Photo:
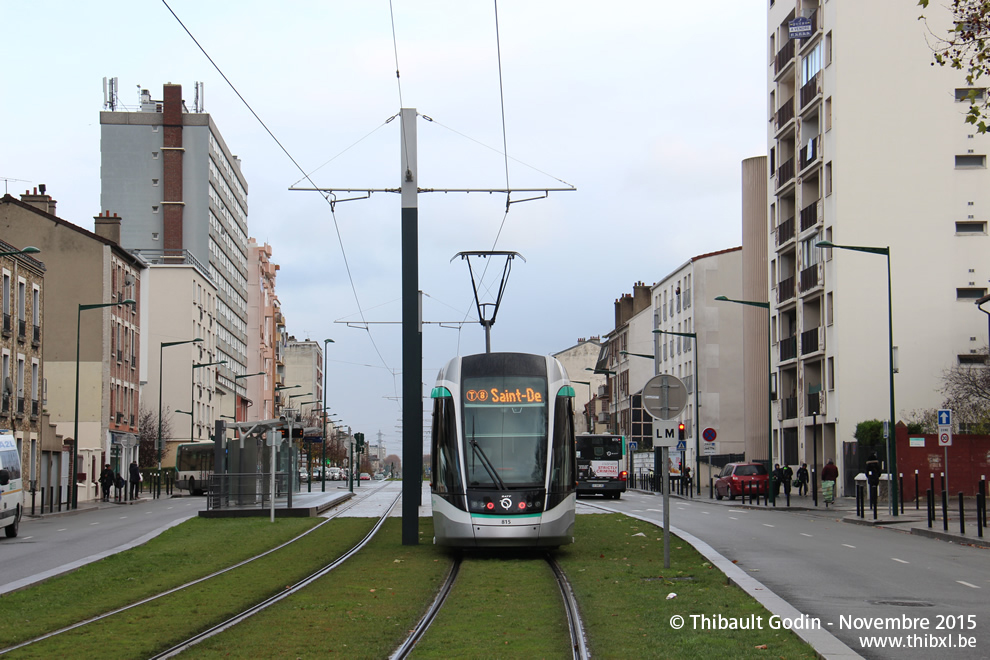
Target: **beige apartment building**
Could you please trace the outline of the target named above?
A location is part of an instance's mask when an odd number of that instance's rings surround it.
[[[986,166],[989,140],[964,122],[969,91],[960,72],[931,65],[932,53],[916,3],[896,0],[774,0],[768,9],[768,162],[767,223],[772,380],[775,394],[772,436],[774,462],[821,464],[833,457],[841,470],[840,491],[848,495],[861,458],[852,453],[856,423],[890,417],[890,378],[888,324],[888,263],[885,255],[814,247],[823,238],[837,245],[889,248],[892,342],[895,347],[895,420],[910,420],[913,411],[940,407],[940,375],[955,364],[985,360],[986,320],[972,303],[987,292],[987,223],[990,219],[990,190]],[[948,11],[934,2],[927,12],[933,30],[949,27]],[[807,30],[803,38],[790,38],[791,26]]]

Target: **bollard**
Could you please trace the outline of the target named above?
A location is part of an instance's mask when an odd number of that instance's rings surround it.
[[[861,511],[861,488],[857,483],[856,488],[856,515],[861,518],[863,517]]]
[[[873,515],[873,520],[876,521],[878,514],[878,498],[877,488],[871,485],[870,488],[870,494],[871,504]]]
[[[985,506],[985,497],[983,493],[978,493],[977,498],[977,533],[979,538],[983,538],[983,517],[980,512],[981,508]]]
[[[979,486],[979,494],[982,495],[982,505],[978,504],[978,515],[982,515],[982,523],[985,528],[987,524],[986,496],[987,494],[986,485],[986,479],[985,475],[981,475],[981,480]]]
[[[945,475],[944,471],[940,473],[939,477],[940,475],[939,490],[941,491],[945,491]]]
[[[817,476],[814,467],[811,471],[811,483],[813,498],[814,506],[818,508],[818,499],[817,480]]]
[[[45,496],[45,488],[41,488],[41,513],[44,514],[45,510],[45,505],[46,501]]]
[[[713,479],[710,474],[709,481],[710,499],[714,499],[714,483]]]
[[[965,525],[964,502],[964,494],[961,490],[959,493],[958,491],[959,509],[959,518],[960,534],[965,534]]]
[[[915,496],[916,510],[919,510],[919,479],[918,470],[915,470]]]
[[[904,512],[904,482],[903,473],[899,473],[899,487],[900,509],[900,513],[903,514]]]
[[[943,531],[948,531],[947,499],[947,493],[944,489],[941,491],[942,499],[942,504],[943,526]]]
[[[927,514],[928,528],[931,529],[933,525],[934,518],[934,514],[933,491],[930,489],[926,491],[926,500]]]

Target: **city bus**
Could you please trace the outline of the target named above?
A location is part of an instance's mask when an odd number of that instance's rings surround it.
[[[176,449],[176,487],[183,490],[187,490],[193,495],[201,495],[209,488],[209,481],[213,474],[215,446],[213,442],[179,444]]]
[[[618,499],[626,489],[627,472],[625,468],[625,443],[622,435],[604,435],[582,434],[576,437],[576,447],[578,478],[576,491],[578,495],[589,495],[600,494],[607,498]]]

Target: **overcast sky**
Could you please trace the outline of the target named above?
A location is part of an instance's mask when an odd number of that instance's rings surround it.
[[[504,188],[507,182],[503,143],[507,146],[509,187],[577,187],[542,200],[514,203],[506,216],[506,195],[435,193],[419,195],[420,287],[424,292],[424,395],[428,395],[438,370],[450,357],[484,351],[484,331],[478,323],[453,324],[477,318],[466,263],[450,259],[460,251],[499,249],[518,252],[492,335],[493,350],[552,354],[614,327],[613,301],[639,281],[655,283],[692,256],[740,245],[740,161],[766,152],[766,4],[764,0],[651,1],[505,0],[496,3],[470,0],[392,0],[341,1],[167,0],[169,5],[270,130],[318,187],[394,188],[399,186],[399,121],[385,122],[404,106],[419,111],[418,143],[421,188]],[[321,342],[330,336],[328,404],[347,423],[373,440],[380,430],[390,452],[400,453],[401,334],[400,199],[393,193],[337,204],[335,219],[322,195],[288,190],[310,185],[160,0],[0,0],[6,30],[0,48],[7,71],[0,113],[0,176],[11,195],[44,182],[58,203],[58,216],[90,230],[100,210],[100,129],[104,77],[118,77],[122,109],[136,109],[139,86],[161,100],[163,83],[179,83],[192,110],[195,81],[205,82],[205,107],[241,164],[249,185],[249,234],[273,246],[273,260],[280,265],[276,288],[291,335]],[[497,288],[502,262],[490,268],[484,285]]]

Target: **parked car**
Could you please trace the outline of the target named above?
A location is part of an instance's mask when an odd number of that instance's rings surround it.
[[[338,467],[327,467],[327,478],[330,480],[337,481],[342,479],[342,469]]]
[[[363,472],[361,473],[360,474],[360,480],[371,480],[371,477],[369,473],[365,473]]]
[[[320,466],[313,466],[313,469],[311,477],[314,481],[318,481],[322,480],[323,471]]]
[[[299,471],[299,478],[300,482],[306,482],[309,480],[309,476],[308,472],[306,468],[301,468]]]
[[[745,493],[747,495],[753,494],[764,495],[768,494],[769,473],[764,465],[755,463],[729,463],[724,468],[714,484],[716,499],[720,500],[727,496],[731,500]]]
[[[375,474],[374,479],[377,480],[382,481],[380,480],[385,480],[385,475],[382,473],[379,473]]]

